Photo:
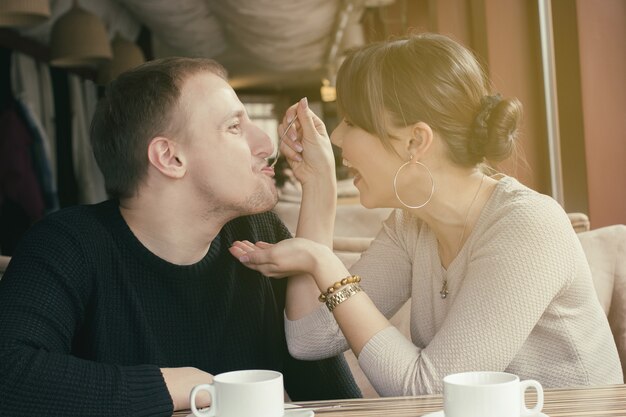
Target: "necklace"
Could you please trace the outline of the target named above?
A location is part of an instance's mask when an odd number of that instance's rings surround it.
[[[483,174],[479,185],[468,208],[464,221],[462,230],[458,240],[457,247],[456,256],[460,251],[463,239],[465,237],[465,233],[467,226],[468,221],[471,210],[479,194],[482,187],[484,181],[485,175]],[[442,299],[446,299],[449,293],[448,286],[447,276],[444,272],[444,276],[441,289],[439,293]]]

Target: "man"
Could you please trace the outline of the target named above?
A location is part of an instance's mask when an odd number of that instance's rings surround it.
[[[284,372],[286,389],[292,400],[356,396],[359,392],[342,357],[322,362],[296,362],[287,352],[283,327],[286,280],[272,280],[242,266],[227,250],[234,240],[275,242],[290,237],[288,230],[270,211],[278,197],[266,159],[274,152],[270,139],[249,120],[244,107],[226,81],[224,68],[210,59],[172,58],[150,62],[122,75],[109,86],[96,111],[91,128],[93,148],[112,200],[97,205],[72,207],[49,216],[31,229],[15,254],[0,285],[0,415],[164,415],[189,407],[188,397],[192,386],[210,381],[215,374],[236,369],[258,368],[275,369]]]

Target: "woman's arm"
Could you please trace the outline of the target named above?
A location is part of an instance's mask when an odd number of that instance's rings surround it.
[[[324,124],[308,107],[307,99],[303,97],[301,101],[287,110],[284,121],[279,127],[281,131],[296,116],[298,120],[296,126],[290,129],[281,145],[281,150],[286,157],[294,174],[302,186],[302,198],[296,232],[296,236],[309,239],[332,249],[337,196],[334,157],[331,144]],[[290,277],[287,289],[286,315],[290,319],[295,320],[307,315],[319,306],[317,299],[317,287],[309,274],[298,274]]]
[[[256,244],[235,242],[236,249],[230,251],[248,266],[270,276],[290,276],[296,273],[305,272],[315,277],[316,283],[314,296],[316,305],[312,313],[298,320],[288,320],[286,327],[290,350],[294,356],[305,359],[317,359],[337,354],[347,349],[344,334],[353,349],[358,352],[371,336],[382,328],[389,325],[386,318],[391,316],[410,298],[411,286],[412,259],[402,233],[418,233],[410,225],[415,224],[415,219],[407,217],[397,210],[384,222],[381,232],[352,269],[363,276],[361,284],[367,297],[360,293],[352,297],[334,310],[335,318],[317,298],[328,286],[350,274],[341,261],[328,247],[303,239],[291,239],[272,245],[260,242]],[[352,316],[341,314],[344,304],[351,304],[353,299],[362,299],[359,313]],[[343,318],[337,319],[339,313]]]
[[[235,242],[236,254],[245,252],[245,255],[238,256],[239,260],[247,266],[259,271],[267,276],[273,277],[286,275],[291,276],[295,275],[299,272],[307,273],[314,277],[316,289],[313,295],[315,302],[314,308],[319,308],[317,297],[320,293],[325,292],[328,287],[350,274],[339,258],[325,245],[302,238],[295,238],[282,241],[273,245],[259,241],[255,246],[249,242]],[[372,336],[390,324],[365,293],[362,291],[348,299],[333,310],[334,317],[353,351],[358,355],[362,348]]]

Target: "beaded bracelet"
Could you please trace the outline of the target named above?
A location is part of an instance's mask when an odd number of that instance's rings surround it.
[[[357,275],[351,275],[341,280],[336,282],[328,288],[326,292],[319,295],[318,300],[321,302],[326,302],[327,298],[337,290],[342,287],[354,283],[358,283],[361,281],[361,277]]]
[[[352,296],[363,290],[358,283],[353,283],[346,286],[340,290],[328,296],[325,303],[330,312],[331,312],[340,304],[345,301]]]

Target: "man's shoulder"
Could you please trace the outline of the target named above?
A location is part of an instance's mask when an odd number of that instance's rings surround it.
[[[101,214],[97,212],[103,208],[98,205],[84,205],[67,207],[49,214],[32,226],[22,239],[13,255],[12,264],[18,265],[29,274],[36,270],[41,275],[62,275],[66,278],[71,275],[70,271],[76,274],[76,282],[86,282],[85,276],[86,266],[92,263],[94,259],[93,254],[102,255],[114,240],[106,237],[110,232],[106,224],[100,221]],[[49,268],[53,263],[55,268]]]
[[[90,205],[76,205],[63,208],[44,217],[39,223],[43,227],[50,225],[61,225],[70,229],[79,229],[97,227],[102,227],[102,220],[106,218],[115,204],[113,201],[106,201],[101,203]]]
[[[105,202],[93,205],[79,205],[66,207],[49,214],[32,226],[25,236],[23,240],[45,240],[51,243],[68,239],[73,240],[84,240],[91,236],[95,238],[101,238],[106,231],[111,229],[106,222],[107,211],[110,211],[111,202]]]
[[[233,239],[240,240],[244,239],[254,241],[262,240],[270,243],[283,240],[292,236],[285,225],[275,213],[269,211],[261,213],[238,217],[225,225],[224,232],[230,235]]]

